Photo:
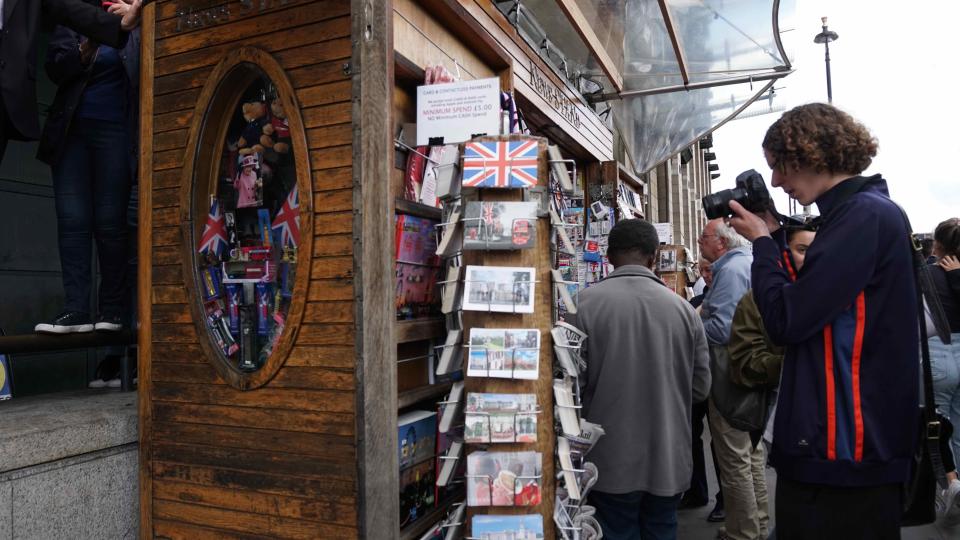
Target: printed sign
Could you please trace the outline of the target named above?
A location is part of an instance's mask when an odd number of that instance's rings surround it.
[[[0,401],[12,398],[9,370],[9,364],[6,355],[0,354]]]
[[[673,244],[673,229],[671,223],[667,222],[668,223],[654,223],[658,236],[660,244]]]
[[[442,138],[445,144],[464,142],[479,134],[498,135],[500,128],[500,114],[499,95],[500,83],[498,77],[464,82],[420,86],[417,90],[417,146],[428,146],[431,138]]]

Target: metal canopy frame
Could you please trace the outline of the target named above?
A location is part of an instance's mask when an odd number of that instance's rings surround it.
[[[555,0],[575,30],[584,40],[585,44],[613,85],[614,92],[589,97],[589,101],[594,103],[624,98],[658,94],[760,81],[777,80],[790,74],[794,71],[784,48],[780,35],[779,18],[780,0],[774,0],[772,4],[771,21],[774,41],[784,65],[779,66],[772,71],[759,72],[748,75],[691,83],[687,60],[675,21],[667,0],[658,0],[658,5],[672,45],[683,84],[643,90],[624,90],[624,77],[597,36],[596,32],[588,23],[586,18],[574,0]]]

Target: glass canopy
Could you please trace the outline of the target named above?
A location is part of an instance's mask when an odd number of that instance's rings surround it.
[[[791,61],[782,44],[781,33],[791,29],[796,0],[508,0],[497,4],[517,27],[521,34],[592,102],[611,102],[616,129],[625,143],[636,171],[647,171],[722,124],[772,87],[773,81],[791,73]]]

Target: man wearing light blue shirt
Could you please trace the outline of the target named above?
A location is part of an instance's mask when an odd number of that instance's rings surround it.
[[[725,527],[720,537],[735,540],[749,540],[766,537],[769,518],[764,471],[765,459],[763,446],[753,446],[748,433],[731,427],[717,410],[711,399],[709,406],[709,419],[724,496],[726,514]],[[750,244],[720,219],[709,221],[698,239],[701,255],[712,264],[713,282],[703,301],[701,315],[709,344],[713,347],[725,347],[729,340],[733,315],[740,300],[750,289],[752,254]],[[720,385],[726,381],[714,381]]]

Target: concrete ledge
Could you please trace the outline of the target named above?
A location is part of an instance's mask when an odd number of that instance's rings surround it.
[[[136,538],[138,534],[138,493],[137,394],[103,390],[33,397],[0,402],[0,540],[27,539],[65,539]]]
[[[0,473],[136,442],[138,438],[137,425],[137,395],[134,391],[125,393],[112,390],[94,390],[16,399],[0,403]]]

